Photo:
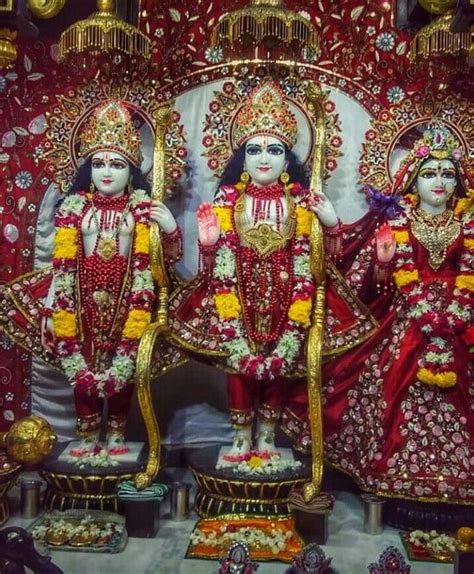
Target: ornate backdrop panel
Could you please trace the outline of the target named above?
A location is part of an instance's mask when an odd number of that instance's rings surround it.
[[[379,141],[384,135],[383,125],[407,125],[429,94],[424,77],[408,64],[409,37],[394,28],[394,3],[368,2],[318,0],[310,5],[288,1],[287,5],[301,10],[318,23],[322,32],[322,52],[317,61],[307,58],[294,67],[294,79],[282,77],[283,88],[293,100],[300,128],[300,158],[308,160],[311,118],[305,115],[302,103],[304,79],[320,83],[327,97],[325,104],[328,137],[325,189],[343,220],[349,222],[363,215],[365,208],[360,179],[377,184],[377,169],[386,170],[388,141]],[[69,165],[74,151],[69,145],[74,118],[87,112],[86,101],[91,105],[110,93],[110,87],[91,80],[96,71],[88,70],[89,78],[79,70],[66,71],[57,64],[57,45],[53,42],[22,42],[16,67],[0,74],[0,285],[50,262],[53,213],[60,191],[54,180],[60,182],[57,161],[51,161],[51,149],[62,144],[62,161]],[[153,38],[155,70],[131,96],[138,112],[173,98],[178,129],[169,138],[179,153],[175,154],[177,172],[186,149],[186,168],[169,203],[185,233],[185,255],[178,268],[183,277],[191,277],[197,271],[196,210],[199,203],[211,199],[217,184],[216,174],[221,166],[215,152],[228,136],[230,109],[266,70],[250,68],[245,62],[225,66],[220,53],[209,48],[210,29],[223,9],[222,3],[185,0],[181,2],[142,0],[140,27]],[[0,334],[0,430],[6,430],[14,420],[32,410],[47,415],[63,437],[73,435],[71,390],[62,375],[37,360],[32,363],[28,354]],[[169,442],[222,439],[227,430],[223,375],[186,365],[168,375],[156,391],[158,404],[166,403],[165,423]],[[450,98],[449,90],[433,97],[431,105],[425,105],[425,114],[443,114],[443,103]],[[225,2],[226,10],[243,5],[243,1]],[[143,127],[148,150],[154,135]],[[82,100],[77,110],[73,104],[80,91]],[[61,175],[72,173],[62,168]]]

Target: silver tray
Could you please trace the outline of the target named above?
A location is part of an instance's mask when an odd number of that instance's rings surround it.
[[[46,527],[62,520],[73,523],[78,523],[87,516],[90,516],[95,522],[100,523],[110,522],[117,526],[110,542],[102,543],[91,542],[78,544],[70,544],[68,540],[64,543],[50,543],[44,538],[35,538],[35,540],[47,548],[51,550],[91,552],[108,553],[118,553],[124,550],[127,543],[128,536],[125,526],[125,517],[115,513],[97,510],[68,510],[66,511],[59,511],[45,512],[34,521],[27,529],[31,534],[39,526],[46,526]]]

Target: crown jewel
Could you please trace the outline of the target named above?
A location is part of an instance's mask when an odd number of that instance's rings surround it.
[[[422,138],[415,143],[414,150],[416,157],[421,158],[430,156],[436,159],[449,159],[460,160],[462,153],[461,144],[452,132],[445,126],[439,123],[432,122],[424,132]]]
[[[290,110],[283,92],[279,85],[272,81],[265,81],[254,89],[236,116],[233,136],[234,146],[239,147],[252,137],[258,135],[268,135],[276,137],[283,141],[291,149],[296,143],[298,130],[296,117]]]
[[[125,106],[119,101],[108,101],[95,109],[92,115],[88,118],[80,135],[81,147],[81,156],[87,158],[99,151],[113,151],[121,154],[138,168],[142,164],[141,141],[139,131],[134,127],[129,113]]]
[[[368,566],[369,574],[410,574],[411,566],[406,562],[401,553],[395,546],[388,546],[381,555],[377,564],[373,563]]]

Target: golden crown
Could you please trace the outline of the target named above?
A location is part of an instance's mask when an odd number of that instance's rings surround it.
[[[133,126],[130,114],[125,106],[120,101],[109,101],[95,108],[93,113],[87,120],[79,137],[81,143],[80,154],[85,159],[99,151],[113,151],[121,154],[135,166],[140,167],[142,161],[140,132]]]
[[[268,135],[280,138],[290,149],[294,146],[297,140],[298,127],[296,117],[290,110],[284,94],[279,85],[272,81],[266,81],[255,88],[236,115],[233,136],[234,147],[239,147],[251,138],[257,135]]]

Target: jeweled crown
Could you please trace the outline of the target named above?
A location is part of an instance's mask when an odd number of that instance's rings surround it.
[[[142,161],[140,132],[134,126],[127,108],[121,102],[112,100],[98,106],[87,120],[79,137],[81,143],[80,154],[85,159],[99,151],[113,151],[121,154],[135,166],[140,167]]]
[[[254,89],[242,107],[237,113],[235,120],[235,127],[233,133],[233,147],[239,147],[251,138],[257,135],[267,135],[279,138],[291,149],[297,141],[297,134],[298,130],[296,117],[290,110],[284,94],[279,85],[272,81],[265,81]]]
[[[462,156],[462,148],[460,142],[450,130],[445,126],[439,123],[432,122],[423,133],[423,137],[415,143],[413,151],[416,157],[421,158],[430,156],[436,159],[450,159],[459,160]]]
[[[411,566],[407,563],[399,550],[393,546],[388,546],[382,553],[377,564],[373,563],[368,566],[369,574],[410,574]]]

